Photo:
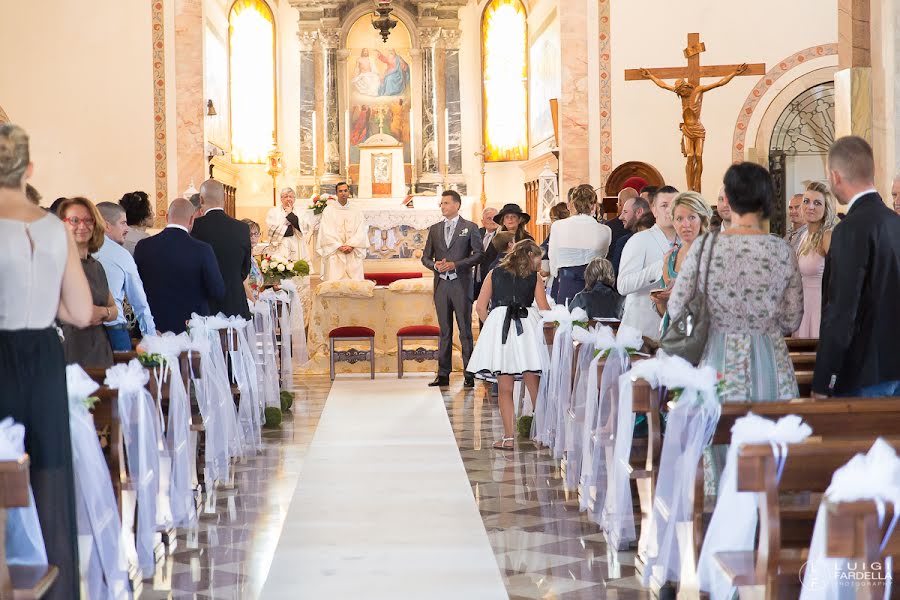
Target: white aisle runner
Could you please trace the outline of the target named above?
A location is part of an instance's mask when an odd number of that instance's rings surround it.
[[[446,599],[487,600],[508,597],[464,468],[440,392],[426,386],[427,378],[338,379],[332,388],[304,464],[261,598],[320,599]]]

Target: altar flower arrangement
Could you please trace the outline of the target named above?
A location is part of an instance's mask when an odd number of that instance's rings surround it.
[[[325,209],[327,205],[328,197],[326,194],[315,194],[311,199],[311,203],[308,208],[313,210],[314,215],[321,215]]]
[[[298,276],[309,276],[309,264],[303,260],[299,260],[293,263],[282,257],[277,255],[267,255],[263,257],[260,265],[260,269],[266,283],[270,285],[288,279]]]

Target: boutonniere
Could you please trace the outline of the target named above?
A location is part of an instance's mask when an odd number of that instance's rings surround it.
[[[459,237],[467,236],[469,231],[468,228],[465,228],[460,232]]]

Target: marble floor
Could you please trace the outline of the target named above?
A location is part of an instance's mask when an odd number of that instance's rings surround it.
[[[413,375],[401,380],[383,374],[375,381],[343,376],[332,386],[327,377],[297,377],[295,405],[279,430],[265,430],[263,452],[236,467],[235,487],[218,491],[210,503],[217,510],[202,517],[197,532],[179,532],[178,547],[154,581],[146,583],[141,598],[255,599],[260,598],[405,598],[508,598],[516,599],[647,598],[649,594],[639,588],[629,556],[609,555],[598,527],[579,513],[577,498],[564,490],[559,467],[548,453],[520,440],[514,453],[493,450],[490,446],[503,433],[496,404],[483,387],[464,391],[460,379],[441,393],[424,385],[430,378]]]

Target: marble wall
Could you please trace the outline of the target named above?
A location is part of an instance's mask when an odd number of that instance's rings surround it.
[[[203,49],[205,26],[203,15],[203,0],[179,0],[175,5],[175,76],[176,104],[177,194],[187,189],[192,180],[197,188],[206,177],[206,168],[204,122],[206,103],[204,96]],[[162,217],[158,210],[157,216]]]
[[[562,85],[562,92],[559,104],[560,190],[564,194],[570,187],[590,181],[588,128],[590,117],[588,111],[588,63],[587,40],[587,0],[571,0],[559,3],[560,40],[562,51],[561,61]]]
[[[453,174],[462,173],[462,130],[460,84],[459,37],[459,30],[443,30],[444,54],[444,77],[445,105],[448,117],[447,127],[448,131],[444,134],[449,136],[448,146],[449,150],[448,165],[448,173]]]

